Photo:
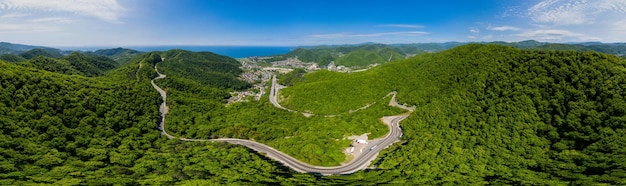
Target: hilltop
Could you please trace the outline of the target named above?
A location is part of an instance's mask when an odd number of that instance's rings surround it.
[[[315,114],[309,116],[273,107],[265,93],[259,100],[226,104],[231,92],[250,89],[251,83],[237,78],[245,72],[237,60],[209,52],[193,52],[181,50],[141,53],[120,49],[104,50],[98,55],[75,53],[53,56],[39,49],[24,57],[19,54],[0,59],[0,175],[0,185],[50,184],[61,185],[83,184],[87,185],[192,184],[218,183],[222,184],[347,185],[379,184],[420,185],[462,184],[561,185],[625,184],[626,109],[626,60],[615,56],[586,50],[597,43],[554,45],[529,41],[518,43],[518,48],[493,44],[468,44],[437,52],[408,47],[401,49],[388,48],[383,52],[420,53],[415,56],[387,62],[363,72],[341,73],[322,70],[308,73],[302,68],[280,77],[288,87],[280,90],[279,101],[286,108]],[[173,135],[192,139],[237,138],[253,140],[270,146],[307,163],[325,166],[338,165],[350,158],[342,152],[351,142],[347,137],[368,133],[371,138],[384,136],[389,129],[379,121],[382,116],[396,115],[405,112],[389,105],[389,92],[397,92],[397,102],[416,106],[415,111],[400,124],[403,134],[398,143],[382,151],[369,170],[338,176],[323,176],[299,173],[242,146],[205,142],[185,142],[161,136],[158,129],[160,96],[149,84],[156,75],[155,66],[168,77],[154,81],[168,93],[166,131]],[[342,46],[342,52],[385,49],[389,46],[370,43],[369,47]],[[107,56],[132,53],[126,62],[115,61]],[[423,46],[435,50],[458,44],[448,42],[445,46],[427,43]],[[618,51],[620,44],[611,44],[609,50]],[[296,53],[313,56],[307,48]]]
[[[50,184],[59,185],[69,185],[82,184],[89,185],[108,184],[112,185],[167,184],[198,179],[214,179],[213,183],[224,182],[236,183],[243,182],[257,182],[261,179],[268,183],[278,183],[282,176],[290,173],[260,155],[251,153],[245,148],[226,144],[208,143],[182,143],[161,136],[156,124],[159,119],[158,108],[160,96],[151,86],[149,80],[155,77],[154,64],[161,62],[161,53],[148,53],[135,57],[129,62],[108,70],[104,74],[89,78],[68,61],[74,61],[78,64],[91,64],[91,56],[75,53],[63,58],[53,58],[38,56],[20,63],[11,63],[0,60],[0,118],[2,132],[0,136],[0,185]],[[247,177],[248,174],[265,174],[264,178]],[[204,84],[191,87],[195,90],[206,90]],[[60,65],[74,72],[56,70]],[[215,54],[189,54],[193,56],[212,56]],[[215,72],[231,73],[222,69],[214,69]],[[209,89],[216,91],[225,91],[216,87]],[[213,61],[214,66],[220,66],[218,61]],[[184,61],[197,59],[178,58]],[[179,66],[173,65],[171,70],[175,70]],[[165,162],[179,162],[172,165]],[[184,54],[172,52],[173,55]],[[164,55],[173,59],[177,57]],[[228,60],[232,59],[214,55]],[[38,60],[47,62],[41,64]]]
[[[129,49],[118,47],[119,48],[103,49],[99,49],[95,51],[91,52],[85,52],[85,54],[89,55],[104,56],[112,59],[120,63],[124,63],[128,62],[134,57],[139,55],[143,53],[144,52],[136,51],[138,50]]]
[[[53,50],[57,50],[60,51],[60,50],[48,47],[39,46],[29,45],[20,44],[16,44],[5,42],[0,42],[0,55],[5,54],[19,54],[23,52],[35,49]]]
[[[302,161],[316,165],[335,166],[346,160],[346,156],[342,153],[343,149],[348,148],[351,141],[345,138],[349,136],[370,133],[372,137],[379,137],[387,133],[388,129],[379,119],[383,116],[402,113],[402,110],[390,107],[382,101],[368,109],[354,114],[335,117],[326,117],[322,115],[306,117],[299,113],[294,113],[274,107],[268,100],[267,93],[263,95],[259,101],[239,102],[226,106],[225,102],[230,96],[230,92],[250,88],[250,84],[241,81],[236,78],[242,71],[239,62],[231,58],[207,52],[193,52],[181,50],[171,50],[163,52],[152,52],[147,61],[164,61],[155,63],[161,73],[166,74],[167,78],[156,80],[156,84],[164,88],[168,95],[168,112],[166,130],[176,136],[195,139],[231,138],[249,139],[263,143],[273,147]]]
[[[626,82],[626,62],[614,56],[591,52],[524,50],[502,46],[470,44],[438,53],[421,55],[408,59],[389,63],[363,72],[350,74],[322,71],[308,74],[288,88],[282,90],[282,104],[289,108],[307,110],[317,114],[342,111],[358,105],[362,105],[389,91],[397,91],[399,101],[418,106],[415,111],[402,125],[407,143],[394,150],[380,162],[379,168],[384,170],[380,177],[386,177],[390,180],[401,180],[406,184],[439,184],[450,181],[458,183],[549,184],[575,183],[580,184],[604,182],[614,184],[624,183],[625,177],[619,173],[626,169],[622,164],[626,161],[625,151],[620,147],[626,143],[626,131],[622,121],[626,114],[624,109],[626,91],[619,87]]]
[[[424,53],[434,53],[450,49],[459,46],[470,44],[493,44],[531,50],[546,50],[569,51],[575,51],[579,52],[592,51],[621,56],[626,55],[626,43],[600,43],[596,42],[586,43],[556,43],[540,42],[531,40],[516,42],[503,42],[499,41],[489,42],[468,43],[458,42],[432,43],[394,44],[367,43],[352,45],[335,45],[305,46],[299,47],[286,54],[266,57],[259,64],[271,63],[275,66],[282,66],[274,62],[287,61],[298,61],[304,63],[315,63],[321,68],[326,68],[334,66],[344,66],[350,69],[361,69],[370,67],[374,64],[381,64],[392,61],[404,59]]]
[[[60,49],[49,47],[19,44],[15,44],[6,42],[0,42],[0,59],[10,62],[18,62],[25,61],[36,57],[41,56],[52,58],[58,58],[69,55],[73,53],[81,53],[86,55],[95,56],[102,56],[113,59],[119,63],[125,63],[129,61],[134,57],[142,53],[138,51],[130,49],[121,48],[103,49],[99,49],[95,51],[60,50]]]
[[[407,54],[403,51],[397,48],[391,46],[380,44],[363,44],[365,45],[343,46],[324,46],[314,47],[298,48],[284,55],[279,55],[272,60],[279,60],[287,58],[296,58],[303,62],[314,62],[321,66],[327,66],[332,63],[335,65],[340,66],[363,68],[371,64],[381,64],[387,62],[405,58]]]

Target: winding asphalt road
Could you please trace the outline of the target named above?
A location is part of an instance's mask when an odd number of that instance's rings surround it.
[[[270,158],[280,162],[296,171],[306,173],[318,173],[323,175],[342,174],[349,174],[367,168],[372,160],[374,160],[381,150],[389,146],[398,140],[403,135],[399,126],[399,122],[409,116],[413,109],[408,109],[407,113],[395,116],[389,116],[382,118],[383,122],[389,127],[390,131],[384,138],[372,140],[365,148],[364,152],[349,162],[340,166],[330,167],[324,167],[311,165],[300,161],[269,146],[264,144],[248,140],[229,138],[209,139],[197,139],[177,138],[184,141],[201,141],[224,142],[245,146],[258,152],[263,153]],[[159,76],[151,80],[152,86],[160,93],[163,102],[160,106],[161,120],[159,126],[162,134],[171,140],[176,137],[167,133],[165,129],[165,120],[168,110],[166,103],[167,96],[166,92],[155,84],[154,80],[164,78],[167,76],[158,72],[156,64],[154,67]],[[276,101],[275,96],[278,90],[275,76],[272,82],[272,89],[270,93],[270,101],[276,106],[283,109],[289,110],[279,105]],[[392,91],[393,97],[389,103],[393,106],[398,106],[395,100],[396,93]]]
[[[272,78],[272,83],[269,98],[269,100],[275,107],[292,112],[296,112],[296,111],[288,109],[282,106],[277,102],[277,98],[278,92],[281,88],[285,88],[283,86],[277,83],[277,80],[275,74]]]

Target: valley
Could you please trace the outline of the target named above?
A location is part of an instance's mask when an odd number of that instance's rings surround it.
[[[0,0],[0,185],[91,185],[98,186],[121,185],[256,185],[289,186],[438,185],[626,185],[626,33],[626,0],[445,1],[311,1],[113,0],[97,1],[75,0]]]
[[[387,147],[398,140],[402,134],[399,122],[408,116],[409,113],[381,118],[391,131],[383,139],[375,139],[368,145],[364,147],[365,152],[355,153],[358,155],[349,162],[340,166],[332,167],[323,167],[307,164],[264,144],[253,141],[243,139],[225,138],[209,139],[211,140],[201,139],[178,138],[183,141],[202,142],[208,141],[219,142],[225,142],[245,146],[258,152],[262,153],[271,158],[282,163],[291,168],[299,172],[306,173],[317,173],[325,175],[338,174],[349,174],[366,168],[381,150]],[[154,69],[159,76],[155,77],[151,82],[156,91],[161,95],[163,102],[160,107],[159,111],[162,119],[159,124],[161,133],[169,139],[177,138],[167,133],[165,125],[166,117],[168,110],[166,103],[167,97],[166,92],[154,83],[154,80],[167,77],[161,73],[160,74],[155,63]],[[275,75],[272,79],[270,101],[278,108],[292,111],[281,106],[275,101],[278,90]],[[399,105],[395,100],[396,93],[394,92],[389,94],[393,96],[389,104],[390,106]],[[407,110],[412,111],[412,110],[404,108]]]
[[[193,183],[198,180],[234,183],[253,182],[298,184],[317,183],[350,184],[355,180],[371,183],[435,184],[448,183],[507,183],[514,184],[541,183],[545,184],[594,183],[620,184],[624,153],[620,144],[624,143],[624,92],[621,86],[626,80],[626,64],[623,58],[603,53],[525,49],[489,44],[468,44],[439,52],[419,54],[411,57],[370,66],[367,70],[347,73],[318,69],[264,67],[262,61],[247,64],[228,57],[206,52],[194,52],[175,49],[161,52],[135,53],[120,49],[110,50],[124,55],[116,60],[79,53],[56,55],[34,50],[44,56],[27,56],[20,62],[0,62],[0,71],[2,139],[1,184],[43,183],[54,184],[76,183],[145,184]],[[357,142],[350,137],[368,134],[369,140]],[[411,179],[415,176],[423,177],[422,181]],[[250,96],[234,100],[240,94]]]

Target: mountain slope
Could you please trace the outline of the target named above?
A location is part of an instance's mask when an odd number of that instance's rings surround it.
[[[234,185],[361,185],[365,184],[422,185],[592,185],[600,184],[626,185],[626,125],[626,62],[614,56],[590,52],[520,50],[515,48],[491,45],[468,45],[435,54],[423,54],[413,58],[386,63],[367,71],[349,74],[320,71],[308,74],[280,92],[289,108],[308,110],[318,114],[310,118],[275,108],[266,101],[242,103],[224,107],[221,101],[236,87],[207,81],[201,72],[219,73],[228,77],[237,73],[238,64],[230,59],[207,53],[194,54],[181,51],[157,52],[142,54],[125,64],[110,70],[103,76],[85,78],[82,74],[67,75],[0,61],[0,185],[138,185],[142,184],[167,185],[183,184],[196,185],[217,184]],[[399,125],[403,129],[402,143],[385,150],[372,165],[375,169],[339,176],[322,176],[296,173],[246,148],[220,143],[186,142],[168,139],[160,135],[156,127],[160,97],[148,83],[155,75],[154,64],[168,71],[167,77],[156,82],[169,93],[168,129],[193,138],[233,137],[257,140],[312,163],[341,162],[345,157],[339,150],[346,147],[346,136],[371,132],[373,136],[386,134],[379,124],[379,116],[397,114],[380,98],[392,91],[397,91],[399,102],[416,105],[416,111]],[[372,102],[378,102],[363,111],[326,118],[321,113],[344,113]],[[67,67],[69,61],[40,56],[30,60],[46,59]]]
[[[31,67],[52,72],[54,72],[71,75],[76,74],[87,76],[101,76],[107,71],[112,69],[118,66],[118,63],[109,58],[101,56],[89,56],[76,52],[66,56],[58,58],[46,57],[50,55],[42,55],[33,57],[29,60],[23,61],[19,58],[14,57],[9,59],[14,59],[20,61],[18,64],[24,66]],[[42,54],[38,52],[33,52],[31,55]]]
[[[76,52],[62,58],[63,59],[68,61],[74,67],[79,71],[83,72],[87,76],[95,76],[102,75],[106,71],[110,70],[118,66],[118,63],[111,59],[107,57],[101,56],[89,56]]]
[[[402,44],[393,44],[387,45],[383,44],[369,43],[354,45],[309,46],[296,49],[291,52],[280,57],[274,56],[277,60],[281,60],[285,57],[293,57],[297,56],[302,62],[315,62],[322,66],[327,66],[332,60],[337,65],[342,65],[350,67],[361,67],[376,63],[381,64],[389,61],[393,61],[403,59],[407,56],[411,56],[427,52],[439,52],[470,43],[450,42],[444,43],[424,43]],[[531,40],[516,42],[503,42],[499,41],[489,42],[482,42],[482,44],[493,44],[506,46],[510,46],[522,49],[547,50],[572,51],[593,51],[622,56],[626,55],[626,44],[620,43],[571,43],[567,44],[540,42]]]
[[[0,60],[2,60],[8,62],[20,62],[28,60],[20,56],[13,54],[2,54],[4,55],[0,55]]]
[[[282,59],[286,57],[298,58],[300,61],[305,62],[314,62],[320,65],[327,65],[333,61],[333,57],[331,56],[330,51],[317,50],[313,51],[308,49],[301,48],[297,48],[286,54],[278,58]]]
[[[626,167],[626,151],[619,147],[626,144],[625,105],[626,63],[618,58],[606,54],[550,51],[532,51],[492,45],[466,45],[436,54],[427,54],[381,66],[362,73],[342,74],[321,71],[305,76],[306,81],[282,90],[283,102],[288,108],[310,110],[314,113],[335,112],[366,103],[387,92],[397,90],[399,102],[405,102],[417,106],[415,113],[402,123],[406,144],[398,147],[381,161],[378,167],[384,170],[380,177],[404,181],[396,183],[415,184],[470,183],[479,184],[489,183],[520,184],[586,184],[597,183],[624,184]]]
[[[380,64],[392,61],[403,59],[406,57],[402,52],[389,47],[379,48],[373,48],[369,47],[352,51],[341,57],[336,60],[335,65],[341,65],[350,67],[354,66],[358,66],[362,67],[371,64]]]
[[[18,63],[20,65],[34,68],[47,71],[70,75],[81,74],[81,72],[75,68],[72,64],[65,60],[64,60],[53,58],[42,56],[38,56],[26,61]]]
[[[155,55],[145,54],[120,67],[115,68],[104,76],[90,78],[79,75],[68,75],[41,70],[0,61],[0,185],[172,185],[182,182],[203,181],[207,183],[222,183],[226,184],[253,183],[278,184],[291,176],[289,171],[242,147],[219,143],[182,143],[176,140],[170,140],[160,135],[155,122],[159,121],[158,107],[161,99],[151,86],[149,81],[155,74],[150,63]],[[297,180],[287,181],[296,184]]]
[[[308,118],[299,113],[290,112],[274,107],[268,100],[267,91],[260,101],[251,100],[225,105],[231,91],[247,87],[233,86],[235,82],[230,80],[241,72],[239,63],[231,58],[204,52],[198,53],[179,50],[172,50],[164,52],[155,52],[144,55],[155,55],[147,59],[155,59],[159,71],[167,76],[154,82],[167,92],[167,105],[169,109],[166,124],[166,131],[174,136],[195,139],[230,138],[251,139],[273,147],[302,161],[317,165],[335,166],[345,161],[346,157],[342,150],[349,147],[350,141],[344,137],[368,133],[373,137],[379,137],[387,133],[388,128],[380,122],[380,117],[387,115],[396,115],[404,111],[386,105],[389,101],[381,101],[364,110],[357,113],[328,118],[320,115]]]
[[[93,55],[104,56],[112,59],[116,61],[121,64],[123,64],[129,62],[132,58],[141,54],[142,54],[142,52],[131,49],[119,48],[114,48],[110,49],[100,49],[93,52],[86,52],[87,55]]]
[[[0,54],[17,54],[21,53],[25,51],[31,50],[39,48],[41,49],[52,50],[56,50],[54,49],[49,47],[35,46],[30,45],[16,44],[5,42],[0,42]]]
[[[249,87],[250,85],[236,78],[242,71],[239,67],[241,64],[233,58],[223,56],[208,52],[193,52],[182,50],[170,50],[159,54],[165,61],[159,65],[159,69],[165,74],[171,74],[183,78],[194,80],[204,85],[238,90]]]
[[[22,57],[26,59],[31,59],[36,57],[41,56],[52,58],[58,58],[63,56],[60,50],[56,49],[37,48],[18,54]]]

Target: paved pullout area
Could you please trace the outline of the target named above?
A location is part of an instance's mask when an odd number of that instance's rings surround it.
[[[362,152],[356,153],[354,158],[351,161],[340,166],[330,167],[324,167],[311,165],[300,161],[267,145],[253,141],[241,139],[228,138],[210,139],[196,139],[178,138],[167,133],[165,125],[166,117],[168,110],[166,103],[167,95],[165,91],[155,84],[154,80],[165,78],[166,75],[159,73],[156,65],[153,67],[159,76],[151,80],[151,84],[160,94],[163,101],[159,109],[161,115],[161,119],[159,126],[162,134],[171,139],[176,138],[183,141],[202,141],[225,142],[245,146],[258,152],[261,152],[270,158],[280,162],[296,171],[306,173],[317,173],[325,175],[338,174],[348,174],[365,169],[369,166],[370,162],[375,159],[378,154],[382,149],[386,148],[398,140],[403,135],[399,126],[399,122],[406,118],[415,109],[399,105],[395,100],[396,92],[390,92],[393,96],[389,104],[395,106],[408,110],[407,113],[400,115],[383,117],[381,120],[390,128],[390,132],[383,138],[371,140],[361,148]],[[270,93],[270,100],[276,107],[294,112],[294,111],[280,106],[276,100],[276,96],[280,87],[276,82],[276,78],[273,76],[272,87]]]

